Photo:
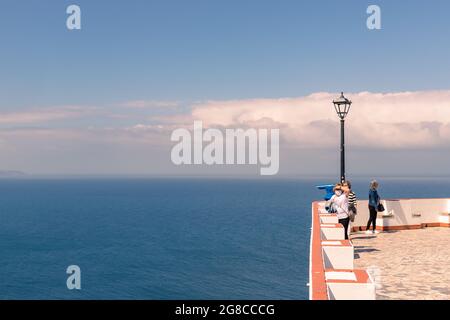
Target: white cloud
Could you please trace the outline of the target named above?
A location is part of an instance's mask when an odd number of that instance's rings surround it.
[[[433,147],[445,145],[450,145],[450,91],[429,91],[388,93],[384,94],[366,92],[345,94],[354,102],[346,123],[348,136],[348,143],[354,146],[374,148],[396,148]],[[331,101],[338,95],[324,92],[297,98],[235,100],[227,101],[209,101],[192,106],[191,120],[202,120],[205,126],[223,126],[280,127],[284,142],[301,147],[323,147],[334,146],[339,136],[339,123]],[[170,121],[170,117],[166,121]]]
[[[339,142],[339,123],[332,104],[336,94],[326,93],[316,93],[305,97],[274,99],[258,99],[219,101],[209,101],[193,104],[190,109],[176,110],[170,114],[135,114],[140,110],[123,108],[121,112],[132,117],[116,120],[111,118],[118,113],[116,108],[101,108],[77,106],[69,106],[0,113],[0,150],[4,156],[0,160],[0,169],[17,169],[30,172],[161,172],[173,172],[170,160],[170,133],[181,126],[192,130],[193,120],[202,120],[205,127],[229,127],[280,128],[281,140],[281,171],[321,171],[325,167],[330,167],[330,157],[336,156],[334,161],[338,161],[337,147]],[[345,94],[354,102],[346,123],[349,152],[349,169],[354,168],[356,162],[351,163],[352,157],[361,156],[355,152],[358,148],[364,151],[380,148],[389,151],[369,154],[385,154],[382,167],[398,171],[408,163],[416,171],[423,170],[422,165],[426,160],[427,166],[439,170],[447,170],[445,164],[436,162],[433,157],[450,147],[450,90],[378,94],[366,92]],[[368,167],[369,161],[364,157],[356,163],[360,171],[373,170],[373,166]],[[81,117],[83,121],[74,125],[70,122]],[[429,148],[431,152],[422,152],[422,148]],[[420,149],[411,151],[401,149]]]
[[[121,104],[122,107],[133,109],[145,109],[164,108],[176,108],[181,104],[177,101],[168,101],[148,100],[135,100],[131,101],[128,101]]]
[[[76,118],[88,115],[92,115],[98,109],[94,107],[72,106],[61,106],[63,107],[40,108],[28,109],[28,110],[12,112],[0,112],[0,125],[22,125],[39,124],[66,119]]]
[[[133,143],[132,139],[145,140],[150,136],[153,144],[167,143],[171,131],[179,127],[191,128],[194,120],[202,120],[205,127],[235,127],[280,128],[282,143],[286,146],[300,148],[327,148],[336,146],[339,139],[339,122],[331,102],[338,94],[319,92],[304,97],[272,99],[259,99],[216,101],[209,101],[193,104],[189,110],[181,110],[164,115],[137,115],[130,109],[129,113],[121,114],[127,122],[114,124],[111,119],[118,115],[115,109],[75,106],[35,109],[18,112],[0,112],[0,125],[18,126],[33,125],[59,124],[61,129],[67,127],[61,121],[67,122],[86,115],[86,123],[96,129],[98,136],[94,135],[88,139],[99,139],[102,135],[98,132],[107,132],[120,141],[126,139],[129,143]],[[354,102],[346,123],[348,145],[364,148],[438,148],[450,146],[450,90],[389,93],[378,93],[362,92],[345,94]],[[128,103],[129,107],[144,108],[154,106],[175,106],[177,102],[151,101],[135,101]],[[73,129],[82,133],[86,128]],[[110,128],[104,126],[109,124]]]

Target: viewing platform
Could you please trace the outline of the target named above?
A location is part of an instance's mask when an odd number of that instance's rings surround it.
[[[312,223],[310,261],[310,299],[314,300],[411,299],[450,299],[450,247],[447,243],[450,239],[450,199],[403,199],[399,200],[383,200],[386,211],[377,215],[377,230],[384,231],[379,234],[365,234],[365,228],[369,216],[368,201],[358,201],[358,213],[355,220],[351,225],[352,233],[349,241],[344,239],[344,229],[338,222],[336,215],[327,213],[325,209],[325,202],[313,202],[312,207]]]

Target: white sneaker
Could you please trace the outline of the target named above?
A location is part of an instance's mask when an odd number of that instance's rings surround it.
[[[366,233],[364,234],[372,234],[372,231],[368,230],[364,232]]]
[[[374,232],[373,230],[373,234],[379,234],[379,231],[375,230]]]

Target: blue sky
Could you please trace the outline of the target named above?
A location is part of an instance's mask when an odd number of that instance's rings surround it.
[[[0,88],[0,102],[3,107],[19,108],[31,105],[88,104],[105,104],[138,99],[194,101],[212,99],[236,99],[260,97],[284,97],[297,96],[319,91],[371,91],[382,92],[449,88],[450,64],[444,63],[450,54],[448,15],[450,11],[450,3],[446,1],[249,1],[213,1],[209,0],[175,1],[3,1],[0,15],[0,36],[2,40]],[[72,3],[80,5],[82,12],[82,30],[69,32],[65,27],[65,8]],[[381,6],[383,31],[369,31],[366,27],[366,7],[373,2]]]
[[[168,136],[174,127],[187,125],[195,114],[201,113],[206,121],[211,118],[211,101],[222,101],[221,111],[245,105],[250,118],[255,117],[261,102],[277,122],[284,123],[273,110],[288,109],[297,102],[300,108],[308,108],[316,99],[303,98],[313,94],[347,92],[368,111],[385,103],[390,124],[372,123],[374,127],[401,137],[397,141],[380,144],[388,154],[396,147],[408,145],[394,161],[380,164],[379,172],[389,167],[402,169],[402,163],[432,145],[434,153],[450,151],[450,119],[439,113],[447,101],[450,82],[449,2],[445,0],[423,1],[366,1],[362,0],[274,1],[255,0],[125,1],[2,0],[0,14],[0,153],[0,170],[13,169],[39,173],[161,173],[175,170],[166,157]],[[322,153],[313,153],[298,167],[291,151],[287,151],[286,172],[321,171],[329,155],[336,155],[330,132],[316,132],[331,139],[326,144],[309,145],[306,135],[295,148],[322,148]],[[328,107],[330,96],[325,95],[322,102],[306,116],[307,123],[286,122],[292,136],[301,135],[302,130],[318,130],[317,123],[336,120]],[[82,31],[69,31],[66,27],[66,7],[71,4],[80,5],[82,13]],[[366,8],[371,4],[380,5],[382,15],[382,30],[369,31],[366,26]],[[349,156],[358,159],[358,173],[367,173],[372,167],[361,165],[369,157],[350,153],[374,141],[369,139],[358,141],[350,136]],[[403,124],[397,111],[418,100],[411,110],[419,116]],[[410,144],[405,138],[414,131],[420,132],[416,144]],[[421,171],[420,160],[410,164],[408,171]],[[439,106],[432,112],[420,114],[431,102]],[[371,106],[363,92],[373,92]],[[353,131],[362,135],[356,122]],[[359,113],[360,118],[378,116]],[[435,170],[448,170],[443,163]],[[334,126],[334,122],[326,122],[325,127]],[[413,92],[406,98],[401,92]],[[291,117],[298,115],[290,108]],[[316,155],[324,161],[318,164]],[[380,98],[376,93],[388,94]],[[39,163],[28,159],[40,159]]]

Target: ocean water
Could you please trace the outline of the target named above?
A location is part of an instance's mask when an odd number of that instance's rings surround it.
[[[236,179],[105,179],[0,179],[0,299],[308,299],[308,270],[311,202],[323,195],[313,187],[330,179]],[[381,197],[448,197],[450,189],[450,179],[381,179]],[[78,265],[81,269],[81,290],[68,290],[66,268],[70,265]],[[366,198],[368,179],[354,180],[354,189],[361,198]]]

